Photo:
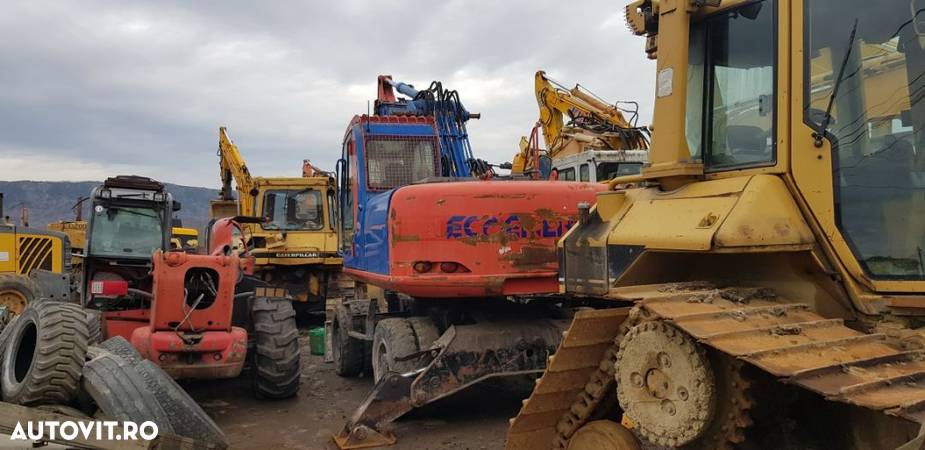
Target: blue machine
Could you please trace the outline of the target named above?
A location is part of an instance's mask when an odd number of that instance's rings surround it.
[[[389,274],[388,211],[392,195],[397,188],[430,178],[464,178],[482,174],[484,170],[490,170],[485,163],[474,159],[465,123],[480,116],[467,111],[460,101],[458,92],[444,89],[440,82],[433,82],[427,90],[419,91],[410,85],[393,81],[390,76],[384,75],[378,79],[378,95],[373,116],[355,116],[345,133],[342,156],[337,167],[340,211],[341,245],[345,267],[369,273],[385,275]],[[394,90],[410,98],[396,98]]]

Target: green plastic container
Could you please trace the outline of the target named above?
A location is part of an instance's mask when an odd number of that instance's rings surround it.
[[[325,330],[322,326],[317,328],[314,328],[309,331],[309,335],[310,353],[313,355],[325,355]]]

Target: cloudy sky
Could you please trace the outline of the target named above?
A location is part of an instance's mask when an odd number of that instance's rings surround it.
[[[628,33],[619,1],[593,0],[577,2],[535,0],[471,1],[350,0],[289,2],[213,1],[89,1],[71,2],[28,0],[5,2],[0,29],[0,180],[97,180],[115,173],[133,173],[187,185],[217,187],[217,126],[226,124],[255,176],[299,175],[303,157],[325,168],[334,168],[345,126],[353,115],[363,113],[375,96],[377,74],[388,74],[422,88],[434,79],[459,92],[469,111],[482,113],[482,120],[470,122],[469,129],[476,156],[495,162],[509,161],[521,135],[528,133],[538,114],[533,94],[533,73],[540,68],[567,85],[579,82],[607,100],[640,100],[644,124],[651,116],[654,64],[644,59],[644,40]]]

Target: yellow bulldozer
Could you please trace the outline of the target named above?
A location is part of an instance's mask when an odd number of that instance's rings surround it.
[[[634,33],[646,37],[646,51],[657,63],[655,112],[650,161],[638,175],[615,178],[559,243],[561,291],[613,306],[579,312],[518,416],[512,420],[506,443],[508,450],[531,449],[921,449],[925,440],[925,106],[925,0],[637,0],[626,9],[627,22]]]
[[[333,177],[304,161],[302,177],[252,177],[237,146],[230,138],[224,126],[219,131],[219,154],[222,185],[219,199],[211,201],[211,219],[236,216],[261,217],[263,222],[241,224],[245,234],[239,238],[255,258],[255,272],[258,277],[275,287],[285,289],[301,309],[311,312],[319,312],[325,309],[325,300],[332,295],[340,298],[353,295],[353,283],[340,275],[343,260],[338,253],[338,239],[335,226],[336,196],[336,185]],[[232,181],[237,192],[237,199],[232,188]]]

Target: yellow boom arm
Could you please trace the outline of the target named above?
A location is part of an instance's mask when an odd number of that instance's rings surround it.
[[[239,211],[241,215],[254,215],[254,196],[253,192],[256,188],[256,184],[247,167],[237,147],[228,136],[226,127],[219,127],[219,143],[218,154],[220,158],[220,172],[222,183],[221,194],[221,200],[227,201],[234,200],[231,191],[231,183],[234,179],[238,193]]]
[[[625,119],[624,115],[616,106],[607,104],[584,91],[577,85],[571,89],[565,89],[547,77],[544,71],[538,71],[535,76],[535,92],[540,112],[540,120],[547,149],[550,153],[550,157],[555,157],[555,152],[558,147],[557,143],[566,125],[565,116],[575,119],[582,117],[592,119],[609,124],[617,128],[629,131],[624,140],[624,149],[647,149],[648,145],[644,135]]]

